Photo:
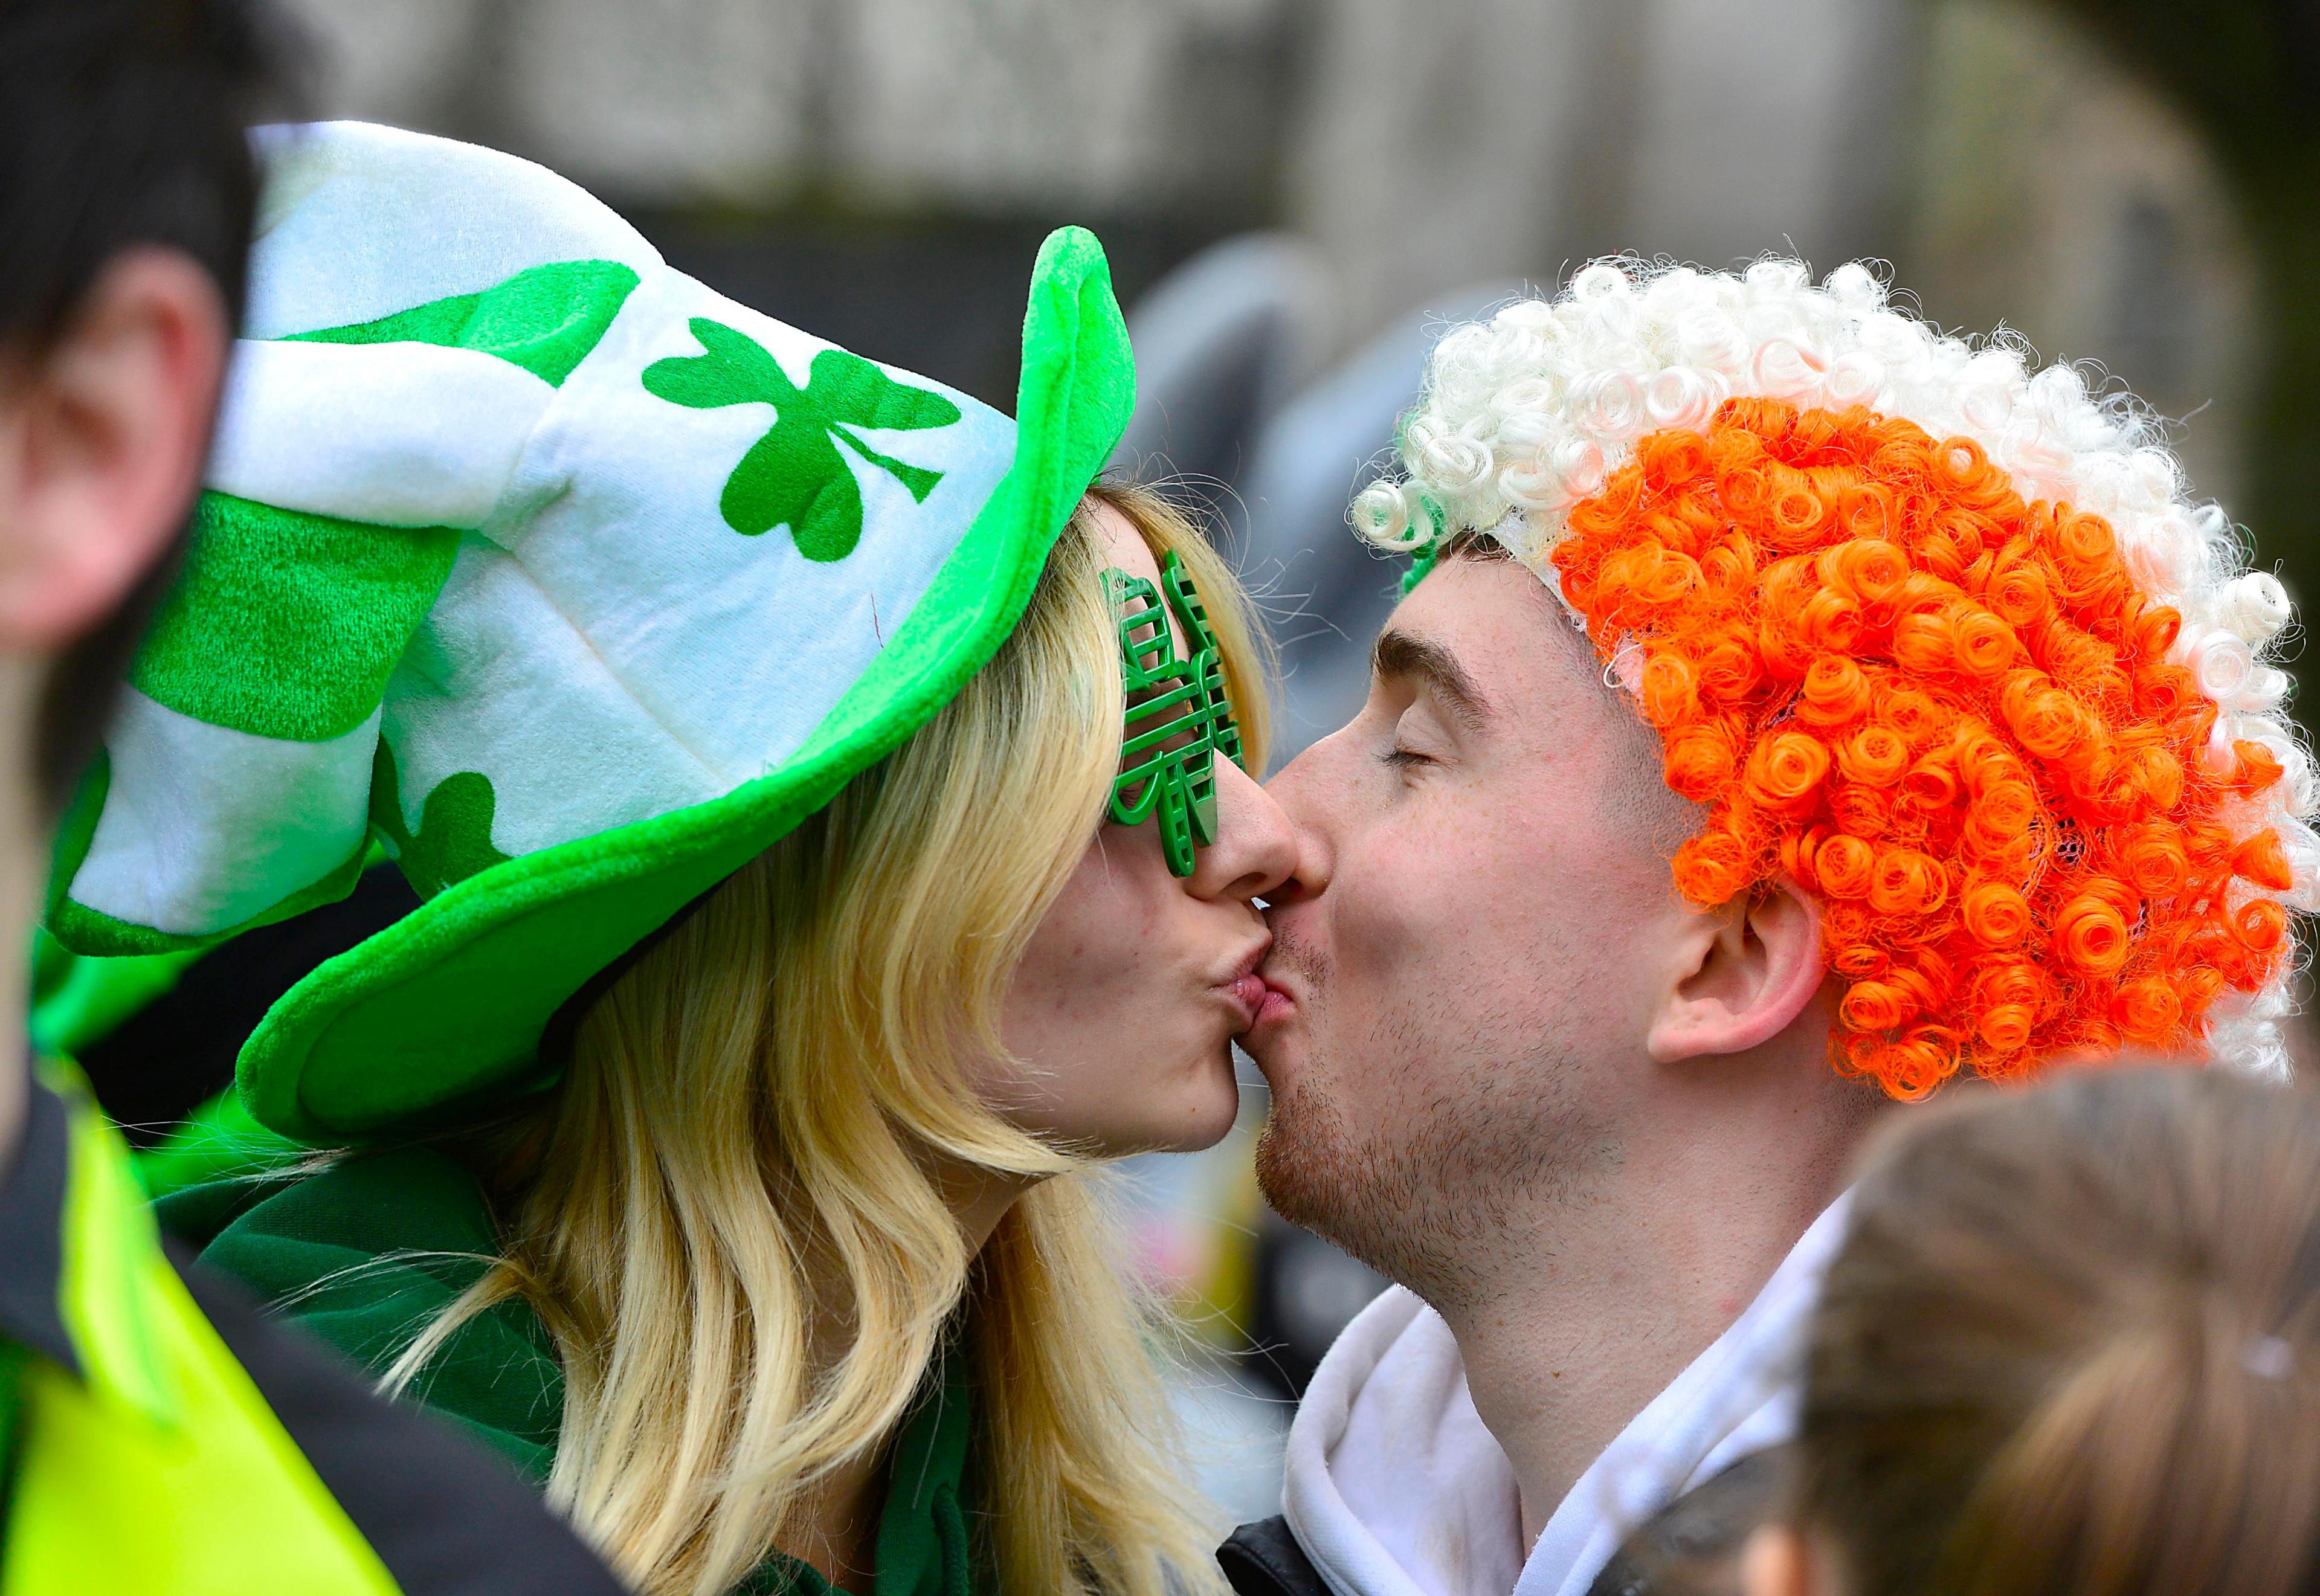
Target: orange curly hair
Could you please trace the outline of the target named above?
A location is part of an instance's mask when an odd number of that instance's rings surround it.
[[[1661,733],[1669,786],[1710,807],[1705,828],[1676,854],[1675,883],[1692,902],[1717,905],[1786,873],[1823,903],[1825,954],[1843,990],[1832,1047],[1839,1068],[1917,1100],[1966,1065],[1990,1079],[2021,1079],[2053,1056],[2132,1044],[2165,1050],[2196,1047],[2219,993],[2263,988],[2289,947],[2286,911],[2233,883],[2285,891],[2290,870],[2275,831],[2235,832],[2232,808],[2279,780],[2281,766],[2261,744],[2240,740],[2226,758],[2204,757],[2218,712],[2167,654],[2181,619],[2138,591],[2106,520],[2025,498],[1978,446],[1863,409],[1833,412],[1741,397],[1724,402],[1705,429],[1650,432],[1598,494],[1574,505],[1553,556],[1563,591],[1606,660],[1627,667],[1645,716]]]

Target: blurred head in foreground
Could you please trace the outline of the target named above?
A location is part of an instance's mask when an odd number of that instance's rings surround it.
[[[242,289],[256,182],[241,127],[273,84],[273,50],[237,0],[6,0],[0,4],[0,929],[22,941],[36,908],[56,815],[95,746],[132,648],[176,567],[211,430]],[[0,1163],[14,1140],[23,1102],[21,1041],[0,1047]],[[26,993],[24,959],[0,960],[0,1027],[20,1026]]]
[[[269,59],[248,7],[230,0],[9,0],[0,6],[0,656],[33,665],[30,714],[27,776],[41,804],[54,805],[93,749],[130,650],[173,566],[165,557],[181,538],[196,485],[242,287],[256,183],[242,130],[268,85]]]
[[[1850,1238],[1830,1270],[1812,1335],[1790,1527],[1761,1530],[1746,1558],[1748,1596],[2285,1596],[2315,1588],[2320,1554],[2320,1104],[2310,1093],[2214,1074],[2141,1072],[2075,1077],[2025,1097],[1980,1098],[1913,1124],[1876,1158],[1856,1191]]]

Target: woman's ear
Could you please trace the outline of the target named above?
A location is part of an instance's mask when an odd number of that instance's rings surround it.
[[[105,266],[50,346],[0,363],[0,653],[37,656],[57,653],[113,611],[180,532],[198,487],[231,333],[222,296],[204,268],[178,250],[138,247]]]
[[[1646,1047],[1654,1062],[1666,1064],[1697,1056],[1741,1053],[1770,1040],[1785,1029],[1811,1002],[1825,975],[1818,907],[1785,876],[1769,884],[1760,895],[1703,911],[1690,936],[1681,939],[1681,957],[1647,1030]]]

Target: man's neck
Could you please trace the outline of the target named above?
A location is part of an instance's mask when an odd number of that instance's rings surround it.
[[[1582,1203],[1563,1202],[1510,1229],[1503,1246],[1484,1249],[1484,1268],[1438,1306],[1456,1338],[1475,1410],[1508,1455],[1521,1490],[1524,1546],[1529,1546],[1579,1477],[1629,1422],[1745,1310],[1813,1220],[1841,1189],[1844,1169],[1866,1120],[1841,1114],[1813,1136],[1803,1115],[1720,1127],[1715,1138],[1667,1138],[1668,1155],[1629,1156],[1612,1183]]]

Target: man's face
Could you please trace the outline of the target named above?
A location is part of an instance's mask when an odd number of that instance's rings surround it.
[[[1400,604],[1380,639],[1370,697],[1359,716],[1279,775],[1270,788],[1301,834],[1302,867],[1267,914],[1277,940],[1261,973],[1278,992],[1245,1042],[1271,1083],[1274,1106],[1259,1152],[1259,1175],[1274,1206],[1437,1301],[1464,1272],[1454,1259],[1517,1197],[1582,1196],[1620,1156],[1622,1124],[1650,1075],[1644,1041],[1654,1002],[1670,982],[1664,930],[1689,911],[1672,887],[1669,859],[1699,817],[1660,780],[1656,738],[1602,676],[1590,647],[1538,579],[1509,559],[1458,558],[1445,561]]]

